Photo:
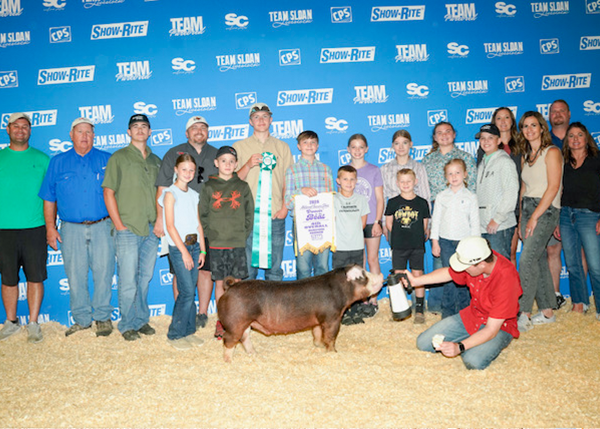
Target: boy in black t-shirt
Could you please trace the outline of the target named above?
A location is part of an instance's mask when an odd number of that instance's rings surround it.
[[[424,265],[425,244],[430,216],[429,206],[426,200],[416,195],[413,189],[417,182],[416,175],[412,169],[405,168],[397,172],[397,185],[401,192],[399,196],[389,200],[385,211],[386,221],[386,227],[389,232],[388,241],[392,250],[392,259],[393,269],[397,271],[406,269],[409,261],[412,274],[416,277],[423,275]],[[425,322],[424,311],[424,299],[425,289],[421,287],[415,289],[416,301],[414,323],[421,324]]]

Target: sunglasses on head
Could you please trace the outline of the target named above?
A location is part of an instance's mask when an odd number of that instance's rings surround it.
[[[198,168],[197,179],[197,183],[201,183],[205,180],[204,179],[202,175],[204,171],[204,167],[200,166]]]
[[[252,115],[253,114],[260,111],[264,111],[270,113],[270,108],[269,110],[268,106],[263,106],[261,107],[253,107],[250,114]]]

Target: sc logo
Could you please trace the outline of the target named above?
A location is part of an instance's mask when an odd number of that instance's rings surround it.
[[[248,26],[249,20],[247,16],[242,16],[244,15],[237,16],[237,15],[233,13],[228,13],[230,14],[225,15],[225,22],[227,26],[232,27],[244,28]]]
[[[192,60],[185,60],[181,57],[177,57],[172,60],[172,69],[176,71],[192,72],[196,67],[195,62]]]
[[[66,1],[61,2],[61,0],[44,0],[43,3],[43,7],[61,9],[65,7],[66,5]]]
[[[326,129],[333,131],[340,132],[345,132],[348,128],[348,123],[346,120],[342,119],[338,119],[334,117],[328,117],[325,119]]]
[[[584,111],[589,113],[600,114],[600,102],[595,103],[591,100],[587,100],[583,103],[584,107]]]
[[[49,142],[49,148],[53,153],[62,152],[60,153],[65,152],[72,148],[72,142],[70,141],[62,141],[59,139],[51,139]]]
[[[469,53],[469,47],[466,45],[459,45],[459,44],[455,42],[450,42],[452,43],[447,44],[447,49],[448,53],[452,55],[467,56]]]
[[[427,86],[423,85],[419,85],[416,83],[410,83],[406,86],[407,90],[407,94],[414,97],[426,97],[429,93],[429,89]]]
[[[516,6],[502,2],[497,2],[495,5],[496,9],[496,13],[503,15],[511,16],[515,15],[517,11]]]
[[[148,116],[154,116],[157,114],[158,110],[156,105],[152,104],[147,104],[143,102],[139,101],[139,102],[134,103],[133,108],[134,106],[134,112],[138,114],[144,114]]]

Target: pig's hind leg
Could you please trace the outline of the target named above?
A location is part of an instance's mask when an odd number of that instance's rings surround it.
[[[321,325],[323,334],[322,339],[324,346],[325,344],[326,351],[331,351],[336,352],[335,346],[335,342],[340,328],[340,319],[335,319],[337,320],[325,322]]]
[[[249,326],[243,333],[240,341],[245,350],[248,354],[253,354],[255,351],[252,344],[250,339],[251,327]]]

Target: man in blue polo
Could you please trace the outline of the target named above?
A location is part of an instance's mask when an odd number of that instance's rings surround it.
[[[102,183],[110,153],[94,148],[94,125],[88,118],[77,118],[72,123],[70,132],[73,148],[52,158],[39,194],[44,201],[44,213],[48,245],[57,251],[59,242],[69,283],[71,313],[75,322],[64,334],[69,336],[79,331],[89,329],[95,320],[97,336],[109,336],[113,329],[111,318],[113,308],[110,303],[112,292],[111,288],[115,267],[115,256],[114,239],[111,234],[112,224],[103,197]],[[91,302],[88,287],[88,275],[91,268],[94,285],[94,291]],[[57,211],[61,222],[60,233],[57,228]]]

